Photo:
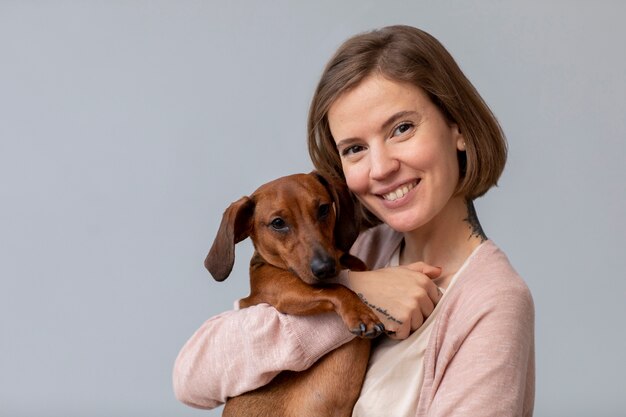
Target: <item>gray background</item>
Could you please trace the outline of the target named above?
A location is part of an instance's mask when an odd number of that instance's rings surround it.
[[[626,7],[619,1],[492,1],[470,2],[402,1],[221,2],[174,0],[170,1],[0,1],[0,416],[216,416],[220,413],[195,410],[178,403],[171,392],[171,366],[181,345],[206,318],[231,307],[233,299],[246,294],[249,243],[239,245],[234,275],[222,284],[214,282],[201,266],[226,205],[273,177],[312,169],[305,149],[305,123],[309,100],[325,62],[342,40],[355,33],[388,24],[407,23],[429,31],[447,46],[501,121],[510,143],[510,160],[499,186],[476,204],[486,233],[505,250],[530,287],[536,302],[537,416],[626,416],[625,359],[626,271],[626,116],[626,56],[624,52]]]

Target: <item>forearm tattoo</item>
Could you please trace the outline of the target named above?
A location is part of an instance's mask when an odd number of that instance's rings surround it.
[[[468,217],[463,220],[468,222],[470,227],[470,234],[469,238],[476,237],[481,238],[481,243],[487,240],[487,236],[486,236],[478,219],[474,205],[472,200],[468,200],[467,203]]]
[[[387,312],[387,310],[373,304],[368,301],[367,300],[362,293],[361,293],[356,294],[360,297],[363,302],[364,303],[373,310],[380,313],[385,316],[388,320],[398,324],[401,325],[404,323],[402,321],[397,319]]]

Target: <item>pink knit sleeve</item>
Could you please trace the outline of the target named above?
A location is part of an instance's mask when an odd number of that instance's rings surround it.
[[[534,308],[530,293],[525,285],[510,285],[471,294],[468,298],[480,301],[480,305],[461,306],[454,317],[448,317],[449,323],[443,325],[447,333],[438,335],[439,352],[433,384],[434,390],[426,395],[431,395],[429,408],[424,415],[431,417],[478,416],[493,417],[532,416],[534,395]],[[464,291],[473,291],[467,287]]]
[[[193,407],[210,409],[219,406],[229,398],[265,385],[282,370],[300,371],[306,369],[324,354],[350,340],[354,337],[336,314],[332,313],[303,317],[284,315],[265,303],[240,310],[225,312],[206,321],[184,345],[175,362],[173,374],[173,384],[176,397],[182,402]]]

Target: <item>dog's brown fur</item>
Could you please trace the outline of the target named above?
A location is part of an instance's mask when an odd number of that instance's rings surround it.
[[[327,354],[305,372],[283,371],[267,385],[251,392],[229,399],[223,411],[223,417],[303,417],[350,416],[361,388],[369,356],[370,344],[367,338],[377,337],[385,328],[378,318],[352,291],[338,284],[324,284],[322,280],[336,276],[340,269],[365,270],[364,262],[347,253],[358,234],[352,202],[346,188],[334,186],[317,172],[283,177],[263,185],[250,196],[241,198],[226,209],[215,240],[204,264],[216,280],[221,281],[227,278],[234,265],[234,244],[250,236],[256,250],[250,264],[251,294],[240,302],[241,308],[267,302],[285,314],[309,315],[333,311],[339,314],[350,330],[360,337]]]

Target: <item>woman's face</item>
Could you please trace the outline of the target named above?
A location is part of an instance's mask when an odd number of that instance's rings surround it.
[[[392,81],[378,75],[374,75],[365,79],[356,87],[340,96],[333,104],[327,114],[331,131],[341,158],[343,170],[348,186],[365,206],[380,219],[399,232],[408,232],[426,225],[448,205],[456,189],[459,179],[459,168],[456,151],[465,149],[465,142],[456,125],[448,122],[422,89],[411,84]]]

